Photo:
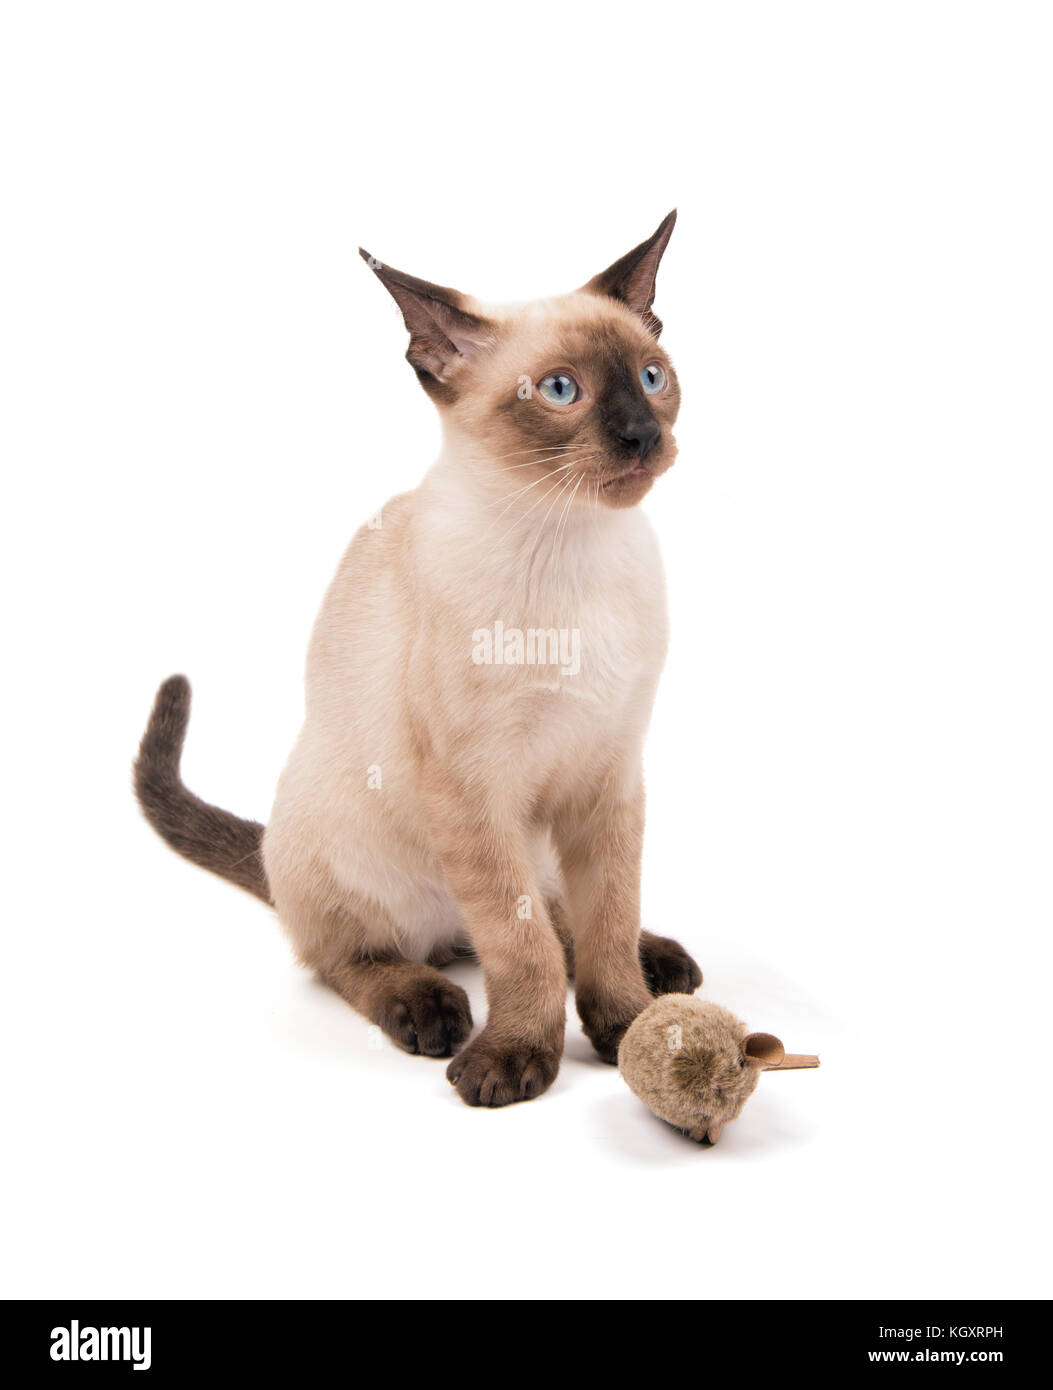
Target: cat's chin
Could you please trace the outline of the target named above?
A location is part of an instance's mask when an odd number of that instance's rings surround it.
[[[609,507],[620,508],[632,506],[639,502],[649,491],[655,480],[656,474],[644,464],[639,463],[601,484],[599,496]]]

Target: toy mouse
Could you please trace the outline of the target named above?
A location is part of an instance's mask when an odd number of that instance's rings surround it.
[[[630,1089],[651,1111],[698,1142],[716,1143],[723,1125],[735,1119],[756,1087],[761,1071],[818,1067],[817,1056],[786,1054],[780,1039],[766,1033],[749,1033],[745,1024],[723,1007],[683,994],[669,994],[656,999],[630,1025],[619,1047],[618,1066]]]

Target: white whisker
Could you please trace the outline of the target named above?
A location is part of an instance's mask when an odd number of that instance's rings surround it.
[[[566,532],[566,525],[578,491],[586,476],[582,474],[578,478],[574,488],[570,495],[557,524],[555,540],[556,552],[556,560],[561,556]]]
[[[516,498],[524,494],[541,483],[574,466],[577,461],[572,459],[551,470],[532,482],[516,490],[507,497],[501,497],[492,502],[485,505],[481,510],[486,510],[503,502],[506,504],[497,515],[497,520],[509,509]]]
[[[518,456],[526,453],[547,452],[552,449],[571,450],[580,446],[568,445],[547,445],[545,446],[533,446],[529,448],[512,451],[504,455],[497,456],[485,455],[468,455],[475,461],[481,461],[485,459],[493,461],[499,461],[504,458]]]
[[[544,493],[539,496],[532,504],[503,534],[496,543],[498,547],[524,519],[548,496],[566,480],[559,478],[555,484]],[[586,456],[586,458],[573,461],[578,464],[590,461],[593,456]]]
[[[540,542],[542,534],[554,509],[574,482],[573,475],[565,481],[564,486],[553,500],[550,507],[541,521],[529,547],[529,554],[533,557]]]
[[[545,458],[539,459],[532,459],[520,464],[512,465],[498,469],[474,470],[463,470],[477,477],[498,477],[508,472],[523,468],[537,466],[566,457],[569,450],[562,448],[560,452],[552,454]]]

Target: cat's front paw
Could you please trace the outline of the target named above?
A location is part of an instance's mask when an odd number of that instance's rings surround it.
[[[616,1066],[620,1042],[630,1024],[652,1000],[642,985],[625,997],[614,997],[593,989],[579,987],[576,993],[577,1008],[584,1032],[601,1060]]]
[[[646,982],[653,996],[674,993],[690,994],[699,988],[703,979],[701,970],[695,961],[677,941],[648,932],[641,932],[639,954]]]
[[[489,1040],[485,1029],[478,1037],[455,1056],[447,1069],[447,1077],[465,1103],[471,1106],[496,1107],[534,1098],[549,1087],[558,1073],[561,1052],[558,1048],[532,1046],[526,1043],[497,1043]]]

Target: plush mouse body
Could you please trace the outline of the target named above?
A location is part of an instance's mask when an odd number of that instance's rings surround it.
[[[724,1124],[736,1118],[755,1089],[762,1070],[819,1066],[817,1057],[785,1054],[781,1041],[770,1034],[748,1032],[746,1024],[725,1008],[689,995],[671,994],[658,998],[631,1023],[619,1047],[618,1066],[630,1089],[658,1116],[700,1142],[715,1143]]]

